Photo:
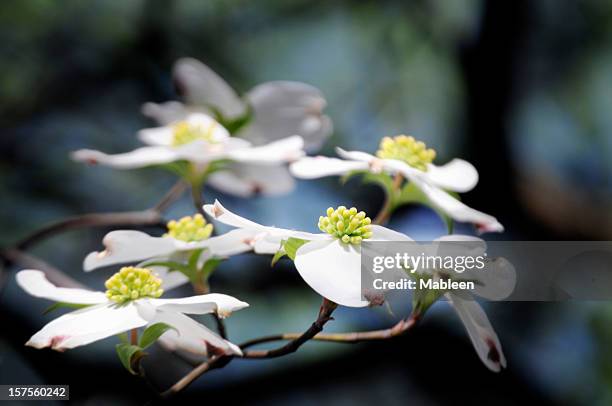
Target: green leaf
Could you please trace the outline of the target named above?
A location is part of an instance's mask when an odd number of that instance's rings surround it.
[[[204,264],[199,272],[203,279],[203,280],[207,280],[214,271],[225,259],[226,258],[209,258]]]
[[[271,261],[271,267],[272,267],[282,258],[287,255],[286,251],[284,249],[284,245],[286,241],[287,240],[282,240],[281,243],[281,245],[278,251],[276,252]]]
[[[190,254],[187,265],[191,272],[195,273],[197,270],[197,264],[200,257],[204,250],[205,249],[196,249]]]
[[[283,247],[284,251],[285,251],[287,256],[292,260],[295,260],[296,253],[299,248],[303,245],[309,242],[309,240],[305,240],[291,237],[284,242]]]
[[[403,187],[395,203],[399,205],[409,204],[413,203],[417,204],[421,204],[430,208],[435,211],[438,216],[439,216],[446,226],[449,234],[452,234],[454,227],[454,223],[453,219],[434,205],[432,203],[422,191],[413,183],[409,182],[406,186]],[[455,193],[449,192],[445,192],[448,193],[459,200],[459,196]]]
[[[142,348],[138,346],[125,343],[121,343],[116,345],[116,351],[119,358],[123,366],[133,375],[137,375],[137,373],[133,370],[132,366],[136,364],[139,359],[146,355],[142,350]]]
[[[142,334],[139,341],[139,349],[146,349],[151,345],[163,334],[167,331],[172,329],[178,332],[174,327],[165,323],[160,322],[151,325],[146,328]]]
[[[44,315],[48,314],[56,310],[63,308],[79,309],[91,306],[91,304],[80,304],[61,302],[56,302],[45,310],[42,315]]]
[[[423,316],[428,309],[446,292],[446,290],[428,289],[422,289],[418,288],[420,285],[420,280],[422,279],[426,280],[432,277],[428,275],[421,275],[416,273],[414,274],[409,274],[411,278],[417,281],[417,288],[413,290],[412,303],[413,308],[412,313],[421,316]]]

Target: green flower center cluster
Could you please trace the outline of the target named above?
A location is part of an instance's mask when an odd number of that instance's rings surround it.
[[[172,146],[179,146],[188,144],[197,140],[203,140],[210,143],[215,142],[214,137],[214,132],[218,124],[214,121],[207,125],[190,123],[186,121],[183,121],[176,123],[172,126],[173,130],[173,135]]]
[[[385,137],[381,140],[379,148],[376,154],[379,158],[386,159],[394,159],[403,161],[413,167],[422,171],[427,171],[427,166],[436,158],[436,151],[430,148],[428,149],[425,143],[415,140],[413,136],[400,135],[393,137]]]
[[[213,225],[207,223],[203,216],[201,214],[197,214],[192,217],[186,216],[177,221],[173,220],[167,223],[168,232],[163,237],[171,237],[181,241],[190,242],[201,241],[210,237],[213,230]]]
[[[326,212],[327,216],[320,216],[318,226],[320,230],[329,234],[335,238],[339,239],[346,244],[360,244],[365,239],[371,238],[372,234],[371,227],[371,220],[363,211],[359,212],[353,207],[348,209],[344,206],[340,206],[336,209],[329,207]]]
[[[121,304],[131,300],[148,297],[155,298],[159,298],[163,293],[163,289],[160,288],[162,281],[161,279],[152,274],[151,270],[145,268],[127,267],[123,267],[120,271],[116,273],[105,282],[105,287],[107,288],[106,295],[109,299],[117,303]]]

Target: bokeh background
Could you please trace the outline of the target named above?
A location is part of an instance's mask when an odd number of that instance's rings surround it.
[[[85,147],[120,153],[137,146],[136,130],[153,124],[139,113],[142,102],[177,99],[170,74],[173,61],[184,56],[196,57],[216,70],[241,93],[264,81],[281,79],[304,81],[324,90],[336,131],[321,153],[331,155],[335,146],[374,152],[381,136],[409,132],[438,150],[440,164],[455,156],[471,160],[481,173],[478,187],[463,197],[468,204],[498,217],[508,231],[485,238],[517,240],[609,240],[612,232],[612,3],[604,1],[481,1],[477,0],[367,1],[305,1],[187,0],[75,1],[25,0],[0,3],[0,246],[7,246],[42,225],[72,214],[100,211],[136,210],[151,206],[173,183],[172,175],[152,169],[119,172],[101,167],[85,167],[67,159],[70,151]],[[481,365],[460,323],[446,303],[437,303],[417,330],[392,342],[352,345],[309,343],[294,355],[271,361],[239,360],[198,380],[182,397],[181,401],[276,404],[520,404],[612,404],[612,306],[608,303],[506,303],[486,306],[508,358],[508,369],[496,375]],[[149,387],[123,370],[115,356],[113,339],[61,354],[24,348],[26,339],[52,317],[41,315],[49,303],[30,298],[15,286],[13,266],[2,270],[3,289],[0,298],[0,383],[70,384],[73,404],[142,404],[152,398]],[[226,261],[211,279],[212,289],[247,300],[252,306],[228,319],[229,336],[236,342],[271,333],[304,330],[315,317],[321,299],[305,285],[288,261],[270,270],[269,259],[246,255]],[[335,178],[300,182],[293,195],[243,200],[206,191],[206,199],[219,198],[232,209],[267,224],[314,231],[319,214],[329,205],[348,204],[376,213],[384,197],[379,189],[352,181],[342,187]],[[33,247],[32,252],[92,287],[100,286],[110,271],[84,275],[80,265],[85,253],[98,248],[106,229],[73,231]],[[410,310],[402,308],[367,310],[339,309],[329,331],[388,327]],[[430,210],[409,206],[394,215],[391,226],[421,240],[444,234],[442,222]],[[156,353],[145,362],[165,365],[154,379],[170,382],[189,366]],[[168,218],[193,213],[191,203],[185,198],[169,211]]]

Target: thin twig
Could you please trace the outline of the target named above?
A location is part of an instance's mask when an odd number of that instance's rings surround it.
[[[193,183],[191,187],[192,200],[195,208],[197,212],[203,215],[205,214],[203,207],[205,202],[203,197],[202,194],[202,188],[197,183]]]
[[[328,334],[320,333],[311,338],[310,340],[343,343],[355,343],[367,341],[386,340],[404,334],[415,326],[419,317],[412,316],[401,320],[393,326],[387,329],[361,332],[341,333],[336,333]],[[284,340],[294,340],[301,335],[298,333],[286,333],[253,339],[240,345],[241,350],[252,346],[268,342]]]
[[[0,251],[0,256],[9,263],[18,265],[23,268],[37,269],[45,273],[47,279],[56,285],[64,287],[75,288],[86,288],[86,287],[63,272],[44,261],[34,256],[13,248]]]
[[[243,351],[243,358],[274,358],[286,355],[296,351],[305,343],[320,333],[327,322],[332,319],[331,315],[337,307],[337,304],[324,298],[317,319],[312,324],[304,333],[295,335],[290,342],[276,349]]]
[[[247,351],[243,352],[243,358],[253,358],[257,359],[278,357],[292,353],[322,330],[326,322],[332,319],[331,315],[336,308],[337,304],[326,299],[323,299],[317,319],[307,330],[285,345],[276,349]],[[232,355],[214,355],[207,361],[201,364],[182,378],[170,388],[161,394],[161,398],[167,398],[181,391],[202,375],[210,370],[224,366],[234,358]]]
[[[392,213],[393,209],[393,203],[394,197],[387,193],[385,197],[385,201],[383,207],[375,218],[372,223],[379,225],[383,225],[387,223]],[[401,173],[396,173],[393,183],[392,191],[389,193],[397,193],[403,181],[403,177]]]
[[[101,213],[90,213],[71,217],[46,226],[38,230],[27,236],[15,244],[15,247],[20,250],[26,249],[38,242],[44,239],[63,232],[74,229],[90,227],[113,226],[136,226],[157,225],[162,223],[162,212],[167,209],[170,205],[179,198],[185,190],[186,186],[183,181],[178,181],[170,190],[153,208],[140,211]]]
[[[203,374],[213,369],[219,368],[226,365],[234,357],[226,355],[214,355],[205,362],[202,363],[187,374],[168,389],[159,395],[163,398],[168,398],[178,393],[186,388],[194,381]]]

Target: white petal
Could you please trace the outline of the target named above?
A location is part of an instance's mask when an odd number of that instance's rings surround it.
[[[465,327],[477,353],[484,364],[491,370],[498,373],[502,367],[506,368],[506,360],[501,347],[498,337],[490,323],[485,313],[479,304],[473,300],[465,300],[454,294],[447,294],[445,295],[455,309]]]
[[[444,191],[417,178],[411,179],[423,192],[429,199],[431,203],[447,214],[456,221],[474,223],[480,232],[502,232],[504,228],[495,217],[489,215],[471,208],[453,197]]]
[[[335,158],[331,158],[320,156],[315,157],[304,157],[290,165],[290,170],[293,175],[299,178],[308,179],[313,179],[328,176],[343,175],[356,170],[366,170],[370,167],[366,162],[345,160]]]
[[[90,164],[101,164],[106,165],[120,169],[127,169],[138,168],[172,162],[181,158],[171,149],[164,147],[142,147],[126,153],[110,155],[98,151],[85,149],[76,151],[71,154],[72,159],[76,161],[83,162]]]
[[[57,287],[48,281],[44,273],[37,270],[24,270],[17,273],[16,278],[18,285],[28,293],[33,296],[59,302],[81,304],[93,304],[106,303],[108,300],[104,293],[86,290],[85,289],[63,288]]]
[[[141,111],[144,115],[154,120],[161,125],[165,125],[185,119],[190,113],[194,112],[193,109],[177,101],[171,101],[163,103],[151,103],[151,102],[143,104]]]
[[[378,158],[371,154],[359,151],[347,151],[341,148],[336,147],[336,151],[339,156],[347,160],[359,161],[371,163],[376,160],[378,160]]]
[[[229,138],[230,136],[229,132],[218,122],[213,118],[206,114],[198,112],[187,115],[185,121],[193,126],[195,126],[212,131],[212,139],[216,141],[221,141]]]
[[[179,92],[188,105],[197,105],[216,108],[227,118],[235,118],[243,115],[246,111],[246,105],[236,94],[232,88],[218,75],[207,66],[197,60],[190,58],[185,58],[177,61],[174,66],[173,77]]]
[[[55,350],[64,350],[84,345],[136,328],[146,325],[147,321],[141,317],[135,305],[131,303],[121,306],[106,303],[78,310],[64,315],[52,321],[46,325],[38,332],[30,338],[26,345],[38,348],[50,347]]]
[[[270,164],[276,164],[286,162],[290,162],[300,158],[304,155],[303,146],[303,140],[301,136],[294,135],[262,146],[245,149],[239,149],[232,151],[228,151],[228,158],[237,161],[247,163]]]
[[[165,127],[159,127],[143,129],[138,132],[138,137],[143,143],[154,146],[162,146],[167,147],[172,146],[174,136],[172,128],[164,126]]]
[[[258,229],[264,231],[266,227],[233,213],[227,209],[217,200],[215,200],[214,204],[208,204],[204,205],[204,209],[207,214],[216,220],[220,222],[234,227],[252,229],[256,230]]]
[[[371,225],[372,235],[372,240],[391,241],[415,241],[408,236],[404,234],[390,229],[379,225]],[[365,241],[370,241],[369,239]]]
[[[147,299],[151,304],[159,310],[167,311],[171,311],[189,314],[203,314],[215,312],[221,317],[228,317],[232,312],[248,307],[248,303],[239,300],[231,296],[222,294],[212,293],[210,294],[200,295],[182,298],[170,299]]]
[[[182,273],[178,271],[168,271],[168,267],[156,266],[147,266],[148,270],[149,269],[161,279],[162,283],[161,287],[164,291],[168,291],[182,285],[186,284],[190,282],[188,278]],[[146,262],[137,265],[140,267],[146,266]],[[160,261],[164,261],[163,257]]]
[[[333,128],[330,118],[322,114],[326,104],[322,93],[315,87],[299,82],[277,81],[260,84],[244,95],[253,110],[253,118],[245,128],[240,131],[240,136],[251,141],[257,145],[280,139],[292,134],[296,134],[304,137],[306,149],[310,151],[318,150],[321,146],[332,133]]]
[[[429,165],[427,172],[423,173],[429,182],[443,189],[459,192],[466,192],[472,190],[476,185],[478,181],[478,173],[474,166],[468,162],[460,159],[454,159],[443,166]]]
[[[243,355],[237,346],[222,338],[203,325],[188,317],[179,313],[163,311],[158,311],[153,322],[157,323],[160,322],[165,323],[173,327],[179,331],[169,330],[162,335],[159,340],[165,347],[173,351],[182,350],[201,355],[207,355],[207,343],[228,353]]]
[[[178,240],[174,240],[178,249],[190,251],[196,249],[203,248],[207,249],[206,252],[211,254],[212,256],[223,257],[234,255],[250,251],[252,247],[251,241],[257,233],[255,231],[246,229],[236,229],[220,235],[212,237],[202,241],[189,243]]]
[[[291,237],[309,240],[328,240],[330,235],[324,234],[316,234],[280,228],[264,226],[237,215],[231,212],[222,206],[217,199],[213,205],[209,204],[204,206],[204,210],[208,215],[221,222],[228,225],[257,232],[254,240],[264,239],[273,242],[280,241]]]
[[[350,307],[361,307],[368,306],[369,302],[361,299],[361,264],[360,247],[343,244],[337,240],[329,240],[327,241],[315,241],[302,245],[297,251],[295,259],[295,265],[298,271],[307,284],[320,295],[338,304]]]
[[[90,271],[97,268],[115,264],[119,264],[138,261],[154,257],[169,255],[177,250],[176,240],[171,238],[153,237],[143,232],[132,230],[117,230],[109,233],[104,237],[103,242],[105,250],[88,254],[84,261],[84,271]]]
[[[286,194],[294,190],[295,182],[285,165],[264,165],[248,164],[235,162],[230,164],[228,168],[214,173],[209,176],[207,181],[209,185],[222,192],[230,195],[242,197],[249,197],[257,194],[261,194],[267,196],[276,196]]]

